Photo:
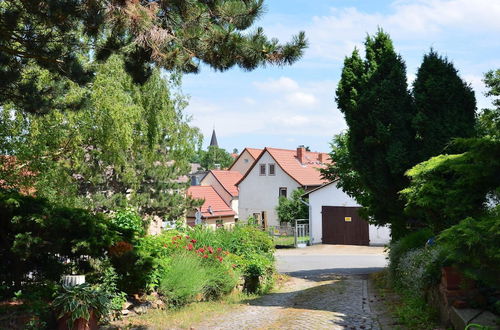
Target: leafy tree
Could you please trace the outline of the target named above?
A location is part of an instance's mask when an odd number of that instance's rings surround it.
[[[349,130],[345,141],[349,155],[348,159],[354,172],[346,171],[345,161],[341,171],[334,170],[323,173],[328,179],[344,181],[344,174],[348,174],[347,181],[352,180],[353,173],[360,185],[356,190],[351,186],[351,191],[363,207],[363,215],[378,224],[390,223],[395,237],[404,230],[406,221],[403,215],[403,203],[400,199],[398,193],[407,183],[404,173],[414,162],[414,132],[412,124],[414,112],[410,95],[407,90],[406,71],[405,65],[400,56],[395,53],[392,42],[387,34],[379,30],[375,36],[368,36],[365,42],[366,54],[363,61],[356,49],[350,57],[345,58],[341,79],[336,92],[336,99],[339,108],[344,114]],[[349,183],[340,183],[347,186]]]
[[[496,97],[492,102],[494,107],[493,109],[483,109],[478,119],[478,127],[479,135],[487,137],[498,140],[500,139],[500,69],[492,70],[485,74],[484,81],[489,90],[486,94],[487,96]]]
[[[424,160],[441,153],[452,138],[465,138],[474,136],[475,122],[476,102],[472,88],[460,78],[452,63],[432,50],[428,54],[424,55],[423,62],[418,70],[416,78],[413,84],[413,94],[416,110],[414,121],[417,133],[416,138],[419,160]]]
[[[203,151],[201,157],[201,161],[200,163],[203,168],[207,170],[214,169],[219,165],[221,169],[227,168],[231,165],[234,160],[228,152],[224,149],[220,148],[216,146],[209,146],[207,151]]]
[[[202,62],[217,70],[223,71],[235,66],[250,70],[267,64],[284,65],[291,64],[300,58],[306,46],[305,34],[301,32],[289,43],[281,44],[275,39],[268,39],[260,27],[251,32],[246,32],[262,14],[264,9],[263,0],[238,0],[206,1],[202,0],[176,1],[159,0],[151,2],[138,1],[99,0],[91,1],[69,0],[62,2],[47,0],[24,1],[20,0],[9,0],[0,2],[0,104],[13,101],[17,109],[33,112],[46,112],[52,109],[54,100],[74,82],[83,85],[93,80],[93,70],[79,54],[91,54],[99,61],[105,60],[114,53],[121,53],[125,58],[124,65],[136,82],[144,83],[153,71],[152,63],[169,71],[197,72]],[[38,72],[30,69],[34,64],[55,75],[54,83],[49,86],[40,86]]]
[[[32,178],[38,196],[45,196],[51,201],[62,205],[83,207],[98,211],[106,211],[128,206],[134,207],[142,216],[155,215],[174,220],[183,215],[186,206],[190,203],[183,194],[186,183],[179,179],[189,172],[189,159],[200,136],[196,129],[191,128],[182,111],[186,103],[181,94],[170,93],[169,88],[175,91],[176,81],[167,82],[156,68],[144,86],[136,85],[123,69],[123,60],[114,55],[104,64],[96,67],[96,76],[91,88],[81,88],[74,84],[68,95],[84,105],[80,112],[54,111],[43,116],[32,115],[12,108],[5,108],[2,112],[2,125],[5,130],[0,141],[4,153],[16,156],[21,166],[27,166],[38,175]],[[53,75],[44,70],[47,80],[54,79]]]
[[[290,199],[282,196],[279,199],[279,203],[276,209],[279,218],[281,222],[291,222],[297,219],[309,219],[309,209],[307,205],[302,201],[302,196],[305,192],[303,189],[299,188],[293,191]]]

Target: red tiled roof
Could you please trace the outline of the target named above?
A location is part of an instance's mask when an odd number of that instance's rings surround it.
[[[328,182],[328,180],[322,179],[319,169],[325,168],[327,164],[331,163],[331,161],[328,154],[324,153],[304,151],[302,163],[297,155],[297,150],[270,148],[265,148],[261,155],[262,155],[267,151],[281,168],[285,172],[302,186],[311,186],[320,185]],[[259,162],[257,158],[252,166],[241,180],[236,183],[237,186],[248,174],[254,166]],[[321,157],[322,163],[320,160]]]
[[[260,154],[261,153],[263,149],[251,148],[245,148],[250,154],[254,159],[257,159]]]
[[[238,188],[236,187],[236,183],[242,178],[242,174],[237,171],[221,170],[212,170],[210,171],[229,194],[234,197],[238,196],[239,192]]]
[[[204,202],[201,208],[202,216],[207,218],[208,217],[228,216],[235,215],[235,212],[224,201],[217,193],[212,186],[190,186],[186,193],[194,199],[203,199]],[[210,213],[208,209],[210,207],[213,213]]]

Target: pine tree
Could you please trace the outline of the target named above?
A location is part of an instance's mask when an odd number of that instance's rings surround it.
[[[417,139],[418,157],[421,162],[433,156],[440,154],[452,138],[466,138],[471,137],[475,134],[476,102],[473,90],[459,76],[452,63],[432,50],[424,56],[413,85],[413,94],[416,110],[414,122],[417,133]]]
[[[212,1],[196,0],[180,1],[160,0],[156,1],[108,0],[67,0],[63,1],[41,0],[8,0],[0,2],[0,104],[14,102],[17,108],[30,112],[45,112],[50,110],[59,90],[68,90],[63,81],[55,91],[53,85],[47,87],[39,84],[39,78],[29,67],[36,65],[56,75],[58,82],[63,77],[79,84],[86,84],[94,78],[92,66],[86,65],[85,56],[90,55],[102,62],[114,53],[121,53],[125,58],[124,65],[136,82],[144,83],[153,71],[152,64],[169,71],[198,72],[201,62],[221,72],[237,65],[247,71],[267,64],[288,65],[298,60],[306,46],[305,34],[300,31],[290,43],[281,44],[275,39],[268,39],[260,27],[251,32],[247,31],[263,13],[263,0],[232,0]]]

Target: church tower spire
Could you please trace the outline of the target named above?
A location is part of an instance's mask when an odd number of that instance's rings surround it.
[[[216,136],[215,128],[214,127],[213,132],[211,137],[210,146],[214,146],[218,147],[218,144]]]

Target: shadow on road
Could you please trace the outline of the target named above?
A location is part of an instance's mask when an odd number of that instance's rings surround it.
[[[323,269],[303,270],[299,270],[291,272],[283,272],[283,273],[292,277],[302,278],[314,281],[325,281],[330,279],[328,278],[334,279],[340,275],[349,276],[358,275],[365,275],[376,272],[382,271],[385,268],[381,267],[369,267],[367,268],[337,268]]]

